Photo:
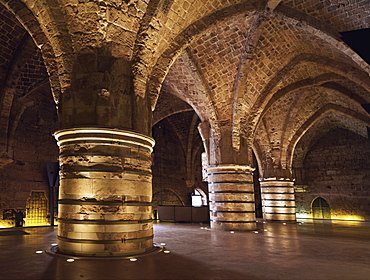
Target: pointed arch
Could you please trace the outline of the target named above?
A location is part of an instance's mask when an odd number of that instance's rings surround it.
[[[364,88],[365,90],[370,91],[370,76],[366,72],[345,63],[337,63],[339,62],[326,57],[304,53],[295,57],[286,65],[282,68],[278,75],[271,79],[262,92],[259,99],[254,104],[248,116],[244,116],[242,112],[240,112],[240,118],[246,120],[242,122],[241,121],[239,129],[245,127],[246,137],[250,142],[253,138],[256,129],[263,116],[275,101],[282,97],[284,95],[298,89],[315,85],[320,85],[327,82],[346,79],[351,81]],[[323,69],[330,71],[332,74],[319,76],[314,79],[308,79],[296,82],[274,93],[273,92],[280,80],[284,79],[293,69],[301,64],[305,64],[307,63],[312,63]],[[363,100],[357,96],[356,100]]]
[[[291,168],[293,160],[294,149],[299,141],[308,130],[317,122],[321,119],[325,118],[329,113],[334,112],[346,116],[359,122],[369,127],[370,127],[370,117],[366,116],[351,109],[347,108],[331,103],[324,106],[317,111],[309,118],[307,120],[296,132],[292,138],[288,146],[286,155],[287,167]]]
[[[53,18],[49,12],[48,6],[44,7],[44,12],[37,18],[34,16],[35,12],[30,9],[27,5],[20,0],[0,0],[0,3],[10,11],[16,17],[32,38],[37,46],[41,51],[44,61],[45,66],[47,69],[53,96],[55,102],[58,103],[62,89],[59,77],[64,71],[63,70],[66,66],[57,62],[57,57],[61,55],[65,51],[70,49],[70,40],[65,36],[60,36],[61,32],[59,31],[60,27],[56,28],[56,24],[46,24],[53,22]],[[43,6],[45,4],[35,3],[34,8]],[[50,34],[47,34],[46,29],[48,25]],[[52,33],[58,35],[51,37]]]

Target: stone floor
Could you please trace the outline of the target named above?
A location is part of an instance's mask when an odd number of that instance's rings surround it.
[[[50,227],[11,229],[0,229],[0,279],[142,279],[298,279],[338,279],[351,280],[370,279],[370,223],[365,222],[323,221],[301,220],[304,222],[294,224],[266,223],[259,222],[259,232],[231,232],[210,230],[207,225],[161,223],[155,224],[155,243],[165,243],[166,248],[170,253],[163,252],[139,258],[134,262],[126,259],[120,260],[89,260],[77,259],[73,262],[67,262],[65,258],[52,256],[45,253],[57,239],[57,229]],[[39,249],[43,253],[36,253]]]

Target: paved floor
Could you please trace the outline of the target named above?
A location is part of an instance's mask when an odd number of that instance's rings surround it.
[[[0,230],[0,279],[177,279],[289,279],[336,279],[351,280],[370,279],[370,223],[360,222],[313,222],[308,220],[303,223],[290,224],[268,223],[259,223],[258,233],[250,232],[231,232],[210,230],[206,225],[161,223],[155,224],[155,243],[165,243],[170,253],[160,253],[139,258],[136,262],[125,260],[82,260],[78,259],[73,262],[67,262],[65,258],[51,256],[45,253],[57,239],[56,228],[47,227]],[[44,252],[37,254],[38,249]]]

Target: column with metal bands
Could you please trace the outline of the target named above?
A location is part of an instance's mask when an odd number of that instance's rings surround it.
[[[153,233],[151,216],[152,210],[151,204],[152,196],[151,153],[154,142],[152,138],[133,132],[114,129],[94,128],[74,128],[54,133],[60,148],[60,170],[58,248],[61,253],[83,256],[123,256],[144,253],[153,249]]]
[[[256,230],[256,225],[254,191],[253,178],[252,174],[253,170],[251,167],[238,165],[219,165],[219,166],[207,168],[208,176],[210,216],[211,226],[212,229],[228,230]]]
[[[261,191],[263,218],[269,221],[296,221],[296,209],[294,189],[294,182],[291,180],[287,180],[265,179],[260,182],[261,187]]]

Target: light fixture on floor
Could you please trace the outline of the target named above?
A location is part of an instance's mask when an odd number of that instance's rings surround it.
[[[68,259],[65,261],[70,262],[74,262],[76,260],[72,259]]]
[[[37,254],[39,254],[43,253],[43,251],[36,251]]]
[[[129,260],[133,262],[137,261],[137,259],[135,258],[130,258]]]

